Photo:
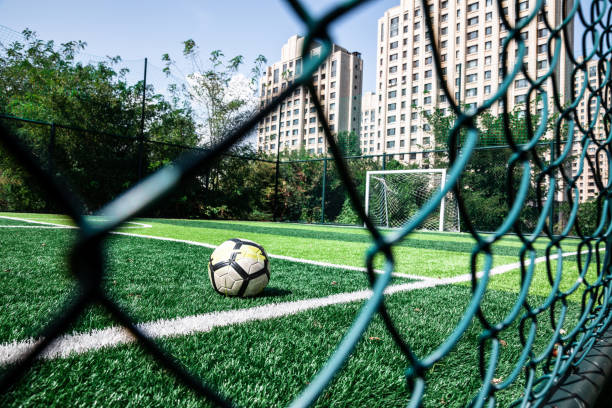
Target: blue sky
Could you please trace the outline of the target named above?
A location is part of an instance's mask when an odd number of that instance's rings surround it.
[[[96,55],[120,55],[132,70],[141,70],[142,61],[134,61],[148,57],[153,69],[163,66],[160,60],[162,54],[168,52],[178,61],[181,56],[181,42],[192,37],[206,54],[213,49],[222,49],[226,56],[243,55],[249,64],[259,54],[263,54],[271,62],[280,59],[280,48],[292,34],[303,33],[304,28],[284,2],[280,0],[176,0],[172,2],[157,0],[144,1],[118,0],[89,1],[85,0],[0,0],[0,23],[19,32],[27,27],[33,29],[43,39],[52,39],[58,42],[80,39],[88,43],[87,52]],[[362,52],[364,60],[364,80],[365,90],[373,90],[375,85],[376,33],[377,20],[389,8],[399,4],[399,0],[378,0],[368,4],[334,26],[332,33],[336,43],[352,51]],[[316,14],[320,14],[334,3],[329,0],[306,0],[305,4]]]

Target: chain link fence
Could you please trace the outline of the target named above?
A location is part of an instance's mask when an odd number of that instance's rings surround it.
[[[0,126],[0,140],[3,146],[2,160],[30,185],[38,185],[29,192],[31,205],[46,210],[54,203],[54,210],[69,214],[80,228],[78,241],[72,251],[71,266],[82,290],[62,314],[39,333],[40,340],[14,365],[5,370],[0,380],[0,391],[6,392],[29,371],[34,360],[92,304],[101,305],[136,337],[143,348],[180,381],[217,406],[231,406],[232,402],[194,376],[143,332],[103,289],[104,261],[103,244],[110,231],[126,221],[153,209],[164,215],[179,208],[187,214],[201,216],[202,209],[181,208],[181,203],[209,203],[213,216],[243,216],[241,208],[228,208],[224,182],[238,174],[265,174],[256,179],[263,184],[239,197],[256,197],[257,203],[245,201],[245,207],[263,219],[316,222],[342,222],[347,204],[372,236],[372,245],[365,256],[373,292],[328,361],[291,404],[295,407],[313,405],[347,360],[377,312],[407,361],[406,377],[411,408],[421,405],[428,384],[427,374],[452,351],[473,320],[481,325],[477,375],[481,385],[470,406],[495,406],[497,396],[514,384],[521,384],[525,391],[513,406],[543,406],[558,386],[589,354],[611,322],[610,299],[610,190],[607,180],[594,178],[594,211],[587,214],[579,208],[579,181],[585,160],[596,175],[598,167],[585,158],[591,146],[609,162],[609,138],[599,141],[592,123],[577,127],[580,115],[574,102],[566,105],[556,89],[548,90],[560,114],[551,131],[527,128],[524,140],[516,140],[508,125],[503,128],[504,152],[477,148],[479,141],[478,116],[497,102],[506,100],[511,85],[523,67],[522,58],[514,66],[506,67],[511,42],[522,54],[525,44],[520,30],[544,13],[545,1],[535,1],[527,15],[510,22],[503,12],[503,1],[495,2],[507,33],[503,49],[504,77],[496,92],[481,104],[467,108],[457,104],[445,83],[442,87],[456,118],[448,132],[447,183],[422,206],[412,219],[391,234],[383,234],[365,214],[362,176],[365,171],[389,166],[381,160],[366,158],[345,160],[332,135],[318,99],[313,100],[329,146],[330,158],[277,164],[271,159],[235,157],[231,148],[300,86],[315,94],[311,76],[331,51],[330,25],[366,1],[346,1],[316,19],[299,0],[286,1],[306,25],[306,48],[315,38],[323,44],[319,56],[304,55],[304,73],[270,103],[209,149],[190,149],[131,137],[127,141],[99,133],[31,122],[18,124],[4,119]],[[470,270],[473,296],[455,328],[433,352],[422,356],[405,341],[384,303],[384,289],[389,285],[396,261],[391,250],[417,229],[451,190],[457,200],[463,229],[472,239]],[[588,57],[581,61],[568,49],[573,75],[587,72],[586,61],[600,59],[595,86],[586,85],[607,118],[610,114],[609,1],[594,1],[586,7],[579,2],[560,1],[564,19],[559,27],[549,27],[549,43],[567,42],[574,22],[581,21],[586,28],[583,39],[591,45]],[[502,321],[490,321],[482,307],[493,262],[492,247],[508,233],[515,233],[522,244],[520,261],[522,276],[515,305]],[[550,273],[550,295],[540,304],[530,304],[527,296],[533,275],[536,239],[546,241],[546,263],[549,271],[555,271],[558,255],[574,251],[584,274],[594,265],[598,277],[593,281],[581,279],[568,293],[558,289],[559,274]],[[488,186],[500,199],[499,214],[483,226],[475,209],[489,195],[475,196],[468,194],[481,171],[495,171],[500,183]],[[493,382],[500,357],[501,335],[517,329],[524,351],[503,381]],[[577,324],[563,334],[568,295],[583,290]],[[436,73],[441,77],[440,54],[428,0],[421,5],[431,40]],[[541,320],[548,320],[553,330],[544,349],[535,349],[534,338]],[[479,156],[491,155],[504,166],[469,169]],[[95,224],[82,216],[88,211],[106,215],[111,221]],[[385,259],[384,274],[376,275],[373,268],[374,257],[381,254]],[[530,91],[544,91],[539,80],[524,72]],[[75,166],[73,153],[85,154],[93,159]],[[559,60],[549,53],[551,67],[544,76],[551,77]],[[574,168],[573,149],[583,158]],[[504,107],[500,115],[505,122],[510,114]],[[492,234],[482,235],[479,229],[490,229]],[[570,233],[580,240],[567,240]]]

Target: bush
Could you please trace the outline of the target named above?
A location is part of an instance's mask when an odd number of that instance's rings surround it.
[[[343,224],[358,225],[362,223],[357,213],[354,209],[352,204],[349,198],[346,198],[344,202],[340,213],[335,220],[336,223]]]

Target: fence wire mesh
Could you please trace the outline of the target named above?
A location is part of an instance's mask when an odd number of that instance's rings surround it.
[[[452,351],[474,319],[481,327],[476,369],[480,385],[469,406],[494,406],[500,393],[517,382],[525,391],[513,406],[541,406],[559,381],[583,358],[610,323],[610,237],[611,229],[610,186],[607,180],[597,176],[597,221],[587,231],[579,215],[577,180],[586,167],[569,168],[572,146],[579,142],[583,161],[594,174],[601,175],[600,164],[586,158],[590,149],[610,162],[610,36],[612,16],[610,1],[595,1],[587,5],[561,0],[562,23],[551,27],[545,14],[546,2],[539,0],[529,6],[528,13],[509,22],[504,12],[505,1],[495,2],[507,34],[503,42],[501,61],[504,77],[497,90],[483,103],[466,107],[459,105],[443,80],[441,85],[456,118],[448,134],[448,163],[447,184],[420,207],[416,215],[391,234],[383,235],[364,213],[363,188],[351,175],[367,169],[353,169],[343,160],[318,99],[313,99],[333,159],[311,163],[320,169],[328,165],[329,179],[320,178],[308,182],[324,184],[340,197],[346,197],[373,238],[366,262],[373,291],[330,359],[291,404],[296,407],[312,405],[344,365],[377,312],[408,362],[406,374],[410,407],[420,406],[427,391],[427,374]],[[145,166],[151,174],[139,184],[129,183],[129,188],[104,173],[99,177],[124,192],[109,203],[94,206],[109,221],[93,223],[83,216],[88,206],[49,169],[68,159],[69,150],[54,151],[52,161],[36,143],[22,139],[18,128],[2,123],[0,137],[4,147],[32,178],[80,227],[78,241],[72,251],[71,266],[82,290],[61,315],[39,333],[38,340],[19,362],[7,368],[0,380],[0,390],[5,393],[27,373],[36,358],[92,304],[101,305],[136,337],[142,347],[185,385],[218,406],[231,406],[233,402],[193,375],[134,324],[129,314],[109,298],[102,285],[105,263],[103,245],[110,231],[171,195],[194,178],[207,178],[211,189],[226,169],[216,165],[225,153],[300,86],[315,94],[311,75],[327,57],[333,44],[328,29],[340,18],[368,1],[345,1],[318,19],[298,0],[286,0],[306,26],[306,48],[315,39],[321,42],[323,52],[317,56],[305,55],[304,73],[275,99],[209,150],[175,151],[175,163],[155,162],[155,150],[146,155],[152,160]],[[412,348],[385,305],[384,290],[389,285],[396,261],[391,251],[437,209],[443,197],[452,190],[457,200],[463,228],[473,239],[470,255],[471,297],[459,322],[443,343],[424,356]],[[477,125],[479,115],[502,101],[501,117],[504,121],[503,141],[509,145],[504,174],[500,174],[507,201],[501,222],[491,235],[480,235],[461,188],[465,170],[474,156],[481,137]],[[492,246],[513,231],[522,243],[519,260],[521,267],[520,291],[512,308],[502,320],[492,320],[483,305],[494,259]],[[527,80],[530,95],[541,94],[545,106],[542,121],[554,117],[552,129],[529,125],[519,136],[511,131],[507,101],[510,87],[519,76]],[[522,62],[526,44],[520,30],[538,19],[548,27],[548,71],[540,78],[531,77]],[[535,239],[547,239],[546,260],[550,291],[541,304],[532,304],[527,296],[534,275],[536,252]],[[500,360],[501,336],[511,330],[520,337],[523,351],[502,381],[494,381]],[[542,82],[557,75],[560,43],[564,42],[571,67],[572,96],[565,98],[556,87],[544,88]],[[577,104],[585,95],[585,88],[603,118],[605,140],[597,140],[596,122],[582,119]],[[437,33],[428,0],[421,3],[438,78],[443,78]],[[564,271],[562,253],[577,252],[576,284],[565,292],[558,286]],[[587,57],[579,60],[572,47],[573,24],[579,22],[586,28],[581,40]],[[283,191],[274,211],[281,219],[292,211],[292,191]],[[313,221],[333,210],[313,197],[306,197]],[[583,291],[577,320],[568,320],[568,296]],[[114,142],[100,155],[134,155],[134,148]],[[557,194],[566,197],[565,221],[561,230],[555,227],[561,213],[554,209]],[[550,333],[543,346],[536,347],[536,334],[543,321],[550,322]],[[576,81],[577,77],[587,78],[587,62],[598,60],[594,81]],[[375,275],[373,267],[375,255],[386,258],[383,275]],[[78,174],[68,175],[60,173],[62,179],[86,189]],[[281,167],[285,177],[299,177],[288,164]],[[107,172],[96,163],[87,163],[89,173]],[[521,214],[531,210],[531,223],[526,230]],[[543,140],[552,142],[548,155],[538,147]],[[56,139],[71,138],[67,130],[57,130]],[[586,279],[587,270],[597,269],[595,279]],[[508,65],[509,54],[518,54],[515,65]],[[571,232],[580,238],[577,244],[566,239]],[[525,122],[534,121],[529,109],[525,109]],[[155,149],[175,149],[160,143]],[[85,145],[74,148],[95,148]]]

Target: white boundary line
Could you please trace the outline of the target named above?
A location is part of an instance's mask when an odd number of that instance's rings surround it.
[[[372,290],[362,290],[321,297],[259,306],[251,308],[208,313],[173,319],[163,319],[136,325],[152,338],[168,338],[208,332],[218,327],[272,319],[293,315],[306,311],[333,305],[345,304],[368,299],[372,295]],[[40,358],[48,360],[131,343],[137,341],[124,327],[108,327],[110,328],[93,330],[89,332],[60,336],[41,354]],[[470,281],[472,275],[468,273],[454,277],[388,286],[385,291],[386,295]],[[19,361],[29,349],[41,341],[34,339],[29,339],[0,345],[0,366]],[[505,273],[520,267],[521,263],[517,262],[490,269],[489,276]],[[546,256],[534,259],[534,265],[546,261]],[[563,257],[576,255],[576,252],[562,254]],[[552,255],[548,258],[554,260],[560,255]],[[482,277],[485,272],[479,272],[477,276]]]
[[[74,229],[78,227],[69,225],[53,223],[44,221],[39,221],[30,219],[13,217],[5,216],[0,216],[0,218],[5,219],[29,223],[44,225],[54,226],[58,228],[70,228]],[[137,226],[123,226],[123,225],[118,228],[125,229],[131,229],[152,228],[152,225],[130,221],[128,221],[123,224],[130,224]],[[61,220],[70,221],[70,218],[62,219],[64,218],[51,218],[51,220]],[[93,219],[89,222],[104,222],[108,220],[99,220]],[[14,228],[14,226],[0,226],[0,228]]]
[[[18,228],[41,229],[70,229],[69,227],[51,226],[33,226],[13,225],[0,225],[0,228],[7,228],[11,229],[14,228]]]

